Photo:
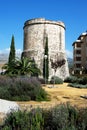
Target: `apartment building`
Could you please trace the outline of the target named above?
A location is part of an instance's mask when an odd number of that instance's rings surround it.
[[[77,73],[82,74],[83,72],[87,73],[87,32],[85,32],[81,34],[76,41],[72,44],[73,48],[73,58],[74,68],[73,66],[74,73]]]

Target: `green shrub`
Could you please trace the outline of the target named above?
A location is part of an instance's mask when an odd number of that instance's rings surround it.
[[[0,86],[0,98],[2,99],[6,98],[4,99],[11,99],[11,96],[8,90],[8,87],[4,88],[3,86]]]
[[[70,106],[70,104],[65,105],[63,104],[60,105],[55,107],[52,112],[52,118],[53,130],[67,130],[67,128],[72,128],[76,127],[77,113],[77,111],[74,107]]]
[[[71,77],[67,77],[64,82],[69,82],[68,86],[74,87],[77,88],[87,88],[87,77],[82,77],[78,78],[74,76],[69,76]]]
[[[12,79],[10,77],[6,76],[1,76],[0,74],[0,86],[4,86],[3,87],[5,86],[5,88],[7,84],[7,87],[10,82],[11,84]]]
[[[78,82],[78,78],[75,76],[71,76],[67,77],[64,81],[64,82],[73,83]]]
[[[52,114],[52,118],[53,130],[58,130],[56,129],[60,130],[66,128],[68,121],[68,112],[67,108],[63,105],[59,105],[61,106],[57,106],[53,109]]]
[[[43,112],[44,124],[44,130],[51,130],[53,128],[52,119],[52,111],[53,109],[51,107],[50,109],[42,111]]]
[[[78,79],[78,83],[84,85],[86,85],[87,83],[87,77],[82,77]]]
[[[45,112],[43,113],[44,121],[44,130],[77,130],[77,124],[78,114],[78,110],[74,108],[74,107],[69,104],[65,105],[66,104],[62,104],[58,105],[53,108],[50,108],[52,109],[46,111],[45,109]]]
[[[78,130],[87,130],[87,107],[85,108],[83,108],[79,109],[78,113],[77,126]]]
[[[51,84],[63,84],[63,80],[60,78],[56,76],[53,76],[50,81]]]
[[[11,78],[8,77],[6,78],[10,80],[8,80],[4,79],[4,76],[2,81],[0,80],[1,85],[0,86],[0,98],[7,99],[7,100],[22,101],[27,101],[32,100],[41,101],[46,100],[48,99],[48,95],[46,91],[42,88],[40,82],[34,77],[31,78],[27,77],[17,77],[19,78],[15,77]]]
[[[38,80],[39,80],[41,84],[45,84],[45,79],[43,78],[38,78]]]
[[[37,101],[45,101],[43,100],[48,101],[50,100],[50,98],[46,91],[43,90],[45,89],[40,88],[37,93],[36,98]]]
[[[38,108],[36,109],[31,109],[31,111],[23,111],[17,110],[19,111],[15,112],[14,111],[8,114],[2,127],[0,127],[0,130],[87,130],[87,108],[83,108],[77,109],[69,104],[68,102],[65,106],[65,104],[61,104],[56,106],[53,108],[46,110]]]
[[[80,84],[76,83],[69,83],[68,86],[69,86],[77,88],[84,88],[82,89],[87,88],[87,84],[85,85]]]
[[[42,116],[42,112],[41,109],[37,108],[39,109],[35,109],[30,112],[24,111],[20,111],[20,110],[16,112],[14,112],[14,111],[7,115],[7,117],[3,126],[2,130],[43,130],[44,122],[44,120]]]

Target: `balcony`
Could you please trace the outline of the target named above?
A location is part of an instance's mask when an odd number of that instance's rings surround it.
[[[74,50],[81,50],[81,47],[75,47]]]
[[[74,61],[74,64],[81,64],[81,61]]]
[[[74,68],[74,70],[79,70],[80,72],[81,68]]]
[[[81,57],[81,54],[76,54],[75,52],[74,57]]]

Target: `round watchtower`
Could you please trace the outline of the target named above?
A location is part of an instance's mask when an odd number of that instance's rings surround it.
[[[43,74],[43,61],[45,45],[45,37],[48,37],[48,49],[49,53],[48,51],[49,57],[49,80],[53,75],[53,69],[51,67],[51,63],[50,59],[56,59],[56,56],[63,57],[66,61],[65,65],[62,66],[64,67],[59,68],[56,73],[56,76],[60,77],[64,79],[65,78],[69,75],[68,67],[66,58],[65,49],[65,26],[63,22],[59,21],[53,21],[47,20],[43,18],[36,18],[38,19],[33,19],[29,20],[24,23],[24,40],[23,55],[27,57],[30,57],[35,59],[36,63],[40,69]]]

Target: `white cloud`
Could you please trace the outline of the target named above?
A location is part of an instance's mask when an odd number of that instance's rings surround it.
[[[0,54],[2,54],[2,51],[0,49]]]
[[[9,53],[10,49],[11,48],[8,48],[4,49],[5,54],[6,52]]]
[[[72,51],[66,50],[66,54],[68,58],[73,58],[73,54]]]
[[[21,56],[22,50],[21,49],[17,49],[16,52],[16,56],[20,58]]]
[[[22,52],[22,50],[20,49],[16,49],[16,53],[19,54],[23,53]]]
[[[5,53],[9,54],[10,50],[10,48],[5,48],[7,49],[0,50],[0,54],[4,54]],[[22,50],[20,49],[16,49],[16,54],[21,54],[22,52]]]
[[[0,54],[7,53],[10,51],[7,49],[2,49],[4,50],[0,50]]]
[[[0,54],[9,53],[10,49],[11,48],[5,48],[7,49],[0,50]]]

